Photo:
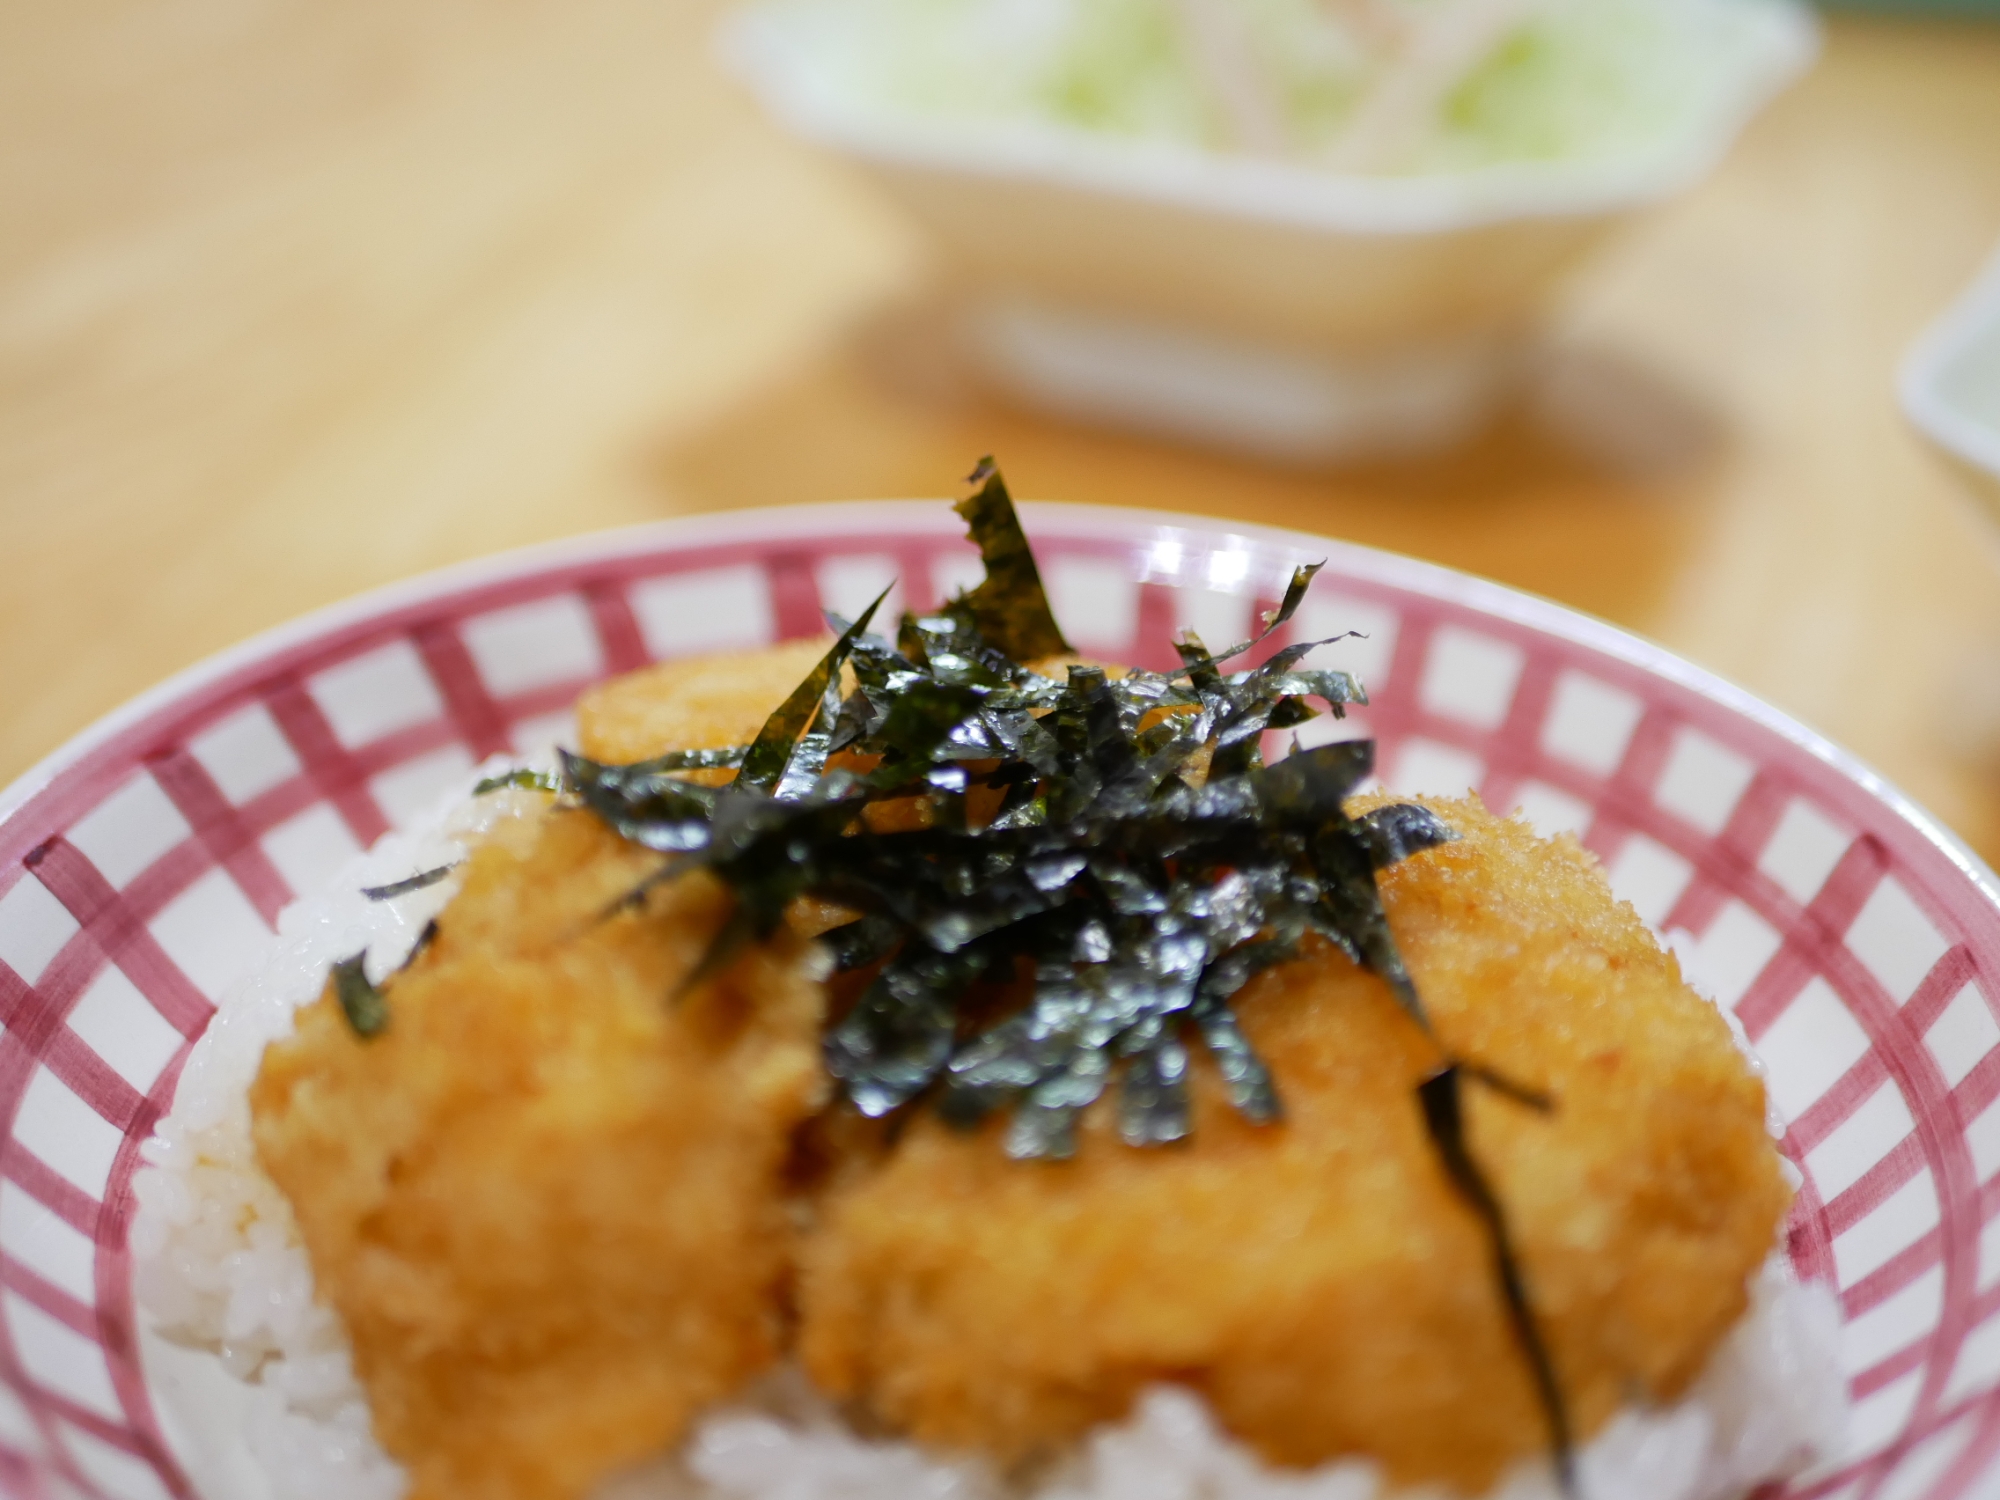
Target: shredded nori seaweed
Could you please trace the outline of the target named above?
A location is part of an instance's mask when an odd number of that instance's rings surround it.
[[[351,1028],[363,1039],[370,1039],[380,1034],[389,1024],[389,1010],[386,997],[365,974],[365,951],[333,964],[330,975],[337,1000]]]
[[[425,924],[411,948],[395,972],[399,974],[412,966],[432,945],[438,938],[440,930],[438,921],[433,917]]]
[[[991,456],[977,464],[969,482],[977,488],[955,507],[979,547],[986,576],[981,584],[954,602],[954,611],[963,610],[986,643],[1022,663],[1070,652],[1045,597],[1033,553],[1017,519],[1009,493]]]
[[[840,971],[875,971],[863,994],[824,1036],[824,1060],[842,1095],[865,1116],[885,1117],[925,1099],[960,1126],[1008,1110],[1003,1149],[1018,1160],[1070,1157],[1079,1115],[1115,1086],[1118,1131],[1132,1146],[1160,1146],[1189,1136],[1189,1045],[1206,1047],[1235,1109],[1254,1123],[1279,1121],[1283,1100],[1232,1011],[1232,999],[1260,970],[1293,958],[1314,933],[1384,979],[1407,1014],[1429,1033],[1429,1019],[1399,952],[1376,885],[1378,871],[1455,836],[1427,808],[1401,803],[1351,818],[1344,805],[1373,770],[1372,741],[1330,743],[1263,764],[1262,736],[1368,700],[1349,674],[1305,665],[1320,640],[1283,646],[1254,668],[1225,670],[1293,617],[1319,565],[1300,566],[1258,637],[1213,653],[1190,631],[1175,644],[1182,665],[1166,673],[1047,663],[1068,653],[1003,481],[986,459],[959,508],[986,566],[986,580],[930,617],[902,616],[894,643],[866,632],[880,598],[854,623],[828,615],[838,640],[747,747],[674,753],[627,767],[562,756],[561,789],[625,838],[670,858],[611,910],[640,909],[652,887],[696,867],[715,872],[737,903],[683,990],[776,930],[792,901],[809,893],[858,913],[823,939]],[[1466,1145],[1460,1087],[1468,1078],[1530,1108],[1552,1108],[1546,1095],[1440,1050],[1445,1065],[1419,1087],[1417,1103],[1445,1175],[1486,1229],[1504,1302],[1546,1414],[1558,1476],[1574,1490],[1569,1419],[1497,1199]],[[1031,973],[1032,990],[1017,1013],[986,1020],[994,987]],[[918,806],[918,827],[879,833],[864,814],[888,801]],[[729,785],[700,786],[675,772],[740,765]]]
[[[1566,1494],[1577,1493],[1573,1444],[1566,1404],[1547,1349],[1540,1336],[1502,1207],[1472,1156],[1465,1137],[1460,1067],[1446,1065],[1421,1082],[1418,1091],[1428,1133],[1454,1186],[1479,1217],[1487,1231],[1497,1279],[1510,1324],[1525,1353],[1550,1432],[1551,1449],[1559,1483]]]
[[[483,796],[501,789],[511,787],[545,791],[555,793],[563,789],[559,778],[545,771],[526,768],[516,768],[478,781],[473,790],[474,797]]]
[[[380,886],[364,887],[359,894],[372,901],[390,900],[423,889],[441,882],[456,870],[457,865],[453,863],[418,872],[404,879]]]

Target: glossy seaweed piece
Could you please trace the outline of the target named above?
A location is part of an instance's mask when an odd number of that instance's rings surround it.
[[[986,644],[1014,662],[1027,662],[1071,652],[1047,603],[1032,550],[1021,527],[1003,479],[991,456],[982,460],[969,479],[975,490],[956,506],[981,554],[985,575],[983,582],[956,602]]]
[[[845,973],[863,969],[885,958],[901,944],[903,935],[896,923],[880,916],[866,916],[823,933],[819,940],[833,958],[835,972]]]
[[[671,752],[640,763],[635,768],[652,773],[741,767],[751,747],[746,745],[712,749],[702,749]]]
[[[682,853],[706,847],[710,840],[712,824],[719,796],[717,789],[701,786],[640,764],[628,766],[604,765],[562,750],[561,759],[563,789],[625,839],[662,853]]]
[[[742,791],[774,791],[796,760],[809,756],[817,749],[823,760],[824,746],[811,746],[801,737],[813,720],[824,719],[827,694],[837,692],[841,668],[887,593],[886,588],[840,636],[835,644],[763,726],[745,754],[732,786]],[[823,732],[831,733],[832,723],[828,719]]]
[[[1502,1206],[1472,1155],[1465,1135],[1460,1068],[1447,1065],[1421,1083],[1418,1092],[1428,1134],[1452,1185],[1486,1227],[1496,1276],[1510,1324],[1525,1355],[1549,1429],[1551,1453],[1560,1486],[1567,1495],[1577,1494],[1573,1438],[1566,1404],[1547,1348],[1540,1335]]]
[[[371,1039],[382,1033],[389,1024],[390,1014],[386,996],[366,975],[364,952],[333,964],[330,975],[337,1002],[352,1030],[363,1039]]]
[[[400,880],[382,885],[361,888],[360,895],[371,901],[391,900],[442,882],[457,869],[457,863],[452,863],[422,871]]]
[[[409,969],[431,948],[440,935],[440,925],[436,918],[431,918],[422,928],[411,948],[395,972],[399,974]]]
[[[480,780],[473,789],[473,796],[483,796],[505,788],[519,788],[558,793],[562,788],[559,776],[544,771],[517,767]]]

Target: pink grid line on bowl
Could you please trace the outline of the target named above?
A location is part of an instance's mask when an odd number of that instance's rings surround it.
[[[2000,1032],[2000,903],[1985,868],[1877,777],[1776,712],[1649,645],[1564,610],[1442,570],[1317,539],[1172,516],[1024,506],[1058,611],[1084,650],[1156,664],[1175,626],[1196,625],[1213,642],[1246,628],[1296,561],[1328,557],[1300,639],[1358,622],[1370,636],[1325,649],[1366,670],[1375,702],[1335,732],[1375,734],[1385,781],[1401,791],[1465,789],[1576,835],[1760,1045],[1806,1182],[1788,1232],[1794,1262],[1841,1293],[1856,1417],[1850,1453],[1784,1493],[1799,1500],[1953,1500],[1993,1482],[2000,1441]],[[146,695],[0,797],[0,1489],[14,1495],[193,1496],[157,1420],[139,1359],[127,1244],[137,1146],[169,1104],[187,1048],[290,901],[480,758],[535,742],[583,685],[653,659],[817,632],[822,602],[849,610],[894,576],[906,603],[925,608],[966,577],[971,558],[946,507],[911,503],[767,511],[649,528],[525,553],[384,590],[258,639]]]

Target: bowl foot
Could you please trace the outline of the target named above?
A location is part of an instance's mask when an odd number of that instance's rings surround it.
[[[1385,351],[1350,352],[1277,347],[1154,321],[1083,312],[1016,297],[971,300],[962,310],[960,331],[977,372],[1004,394],[1036,408],[1096,423],[1181,439],[1262,458],[1298,463],[1437,451],[1469,437],[1485,423],[1524,366],[1520,339],[1492,331]]]

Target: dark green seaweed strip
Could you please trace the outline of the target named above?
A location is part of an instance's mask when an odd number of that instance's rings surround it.
[[[1447,1065],[1422,1082],[1418,1090],[1428,1134],[1455,1188],[1481,1220],[1487,1232],[1503,1300],[1514,1333],[1526,1357],[1550,1433],[1552,1457],[1563,1493],[1575,1497],[1577,1490],[1572,1433],[1566,1406],[1548,1349],[1541,1336],[1508,1231],[1504,1211],[1473,1158],[1465,1138],[1459,1067]]]
[[[1290,620],[1303,600],[1312,580],[1325,565],[1323,561],[1295,566],[1284,598],[1276,609],[1264,613],[1260,618],[1261,628],[1255,635],[1211,656],[1202,650],[1203,661],[1210,668],[1249,652]],[[1346,634],[1326,640],[1308,642],[1286,649],[1285,662],[1294,662],[1315,648],[1345,638]],[[1200,650],[1199,639],[1188,631],[1183,639],[1192,639]],[[1187,670],[1193,670],[1193,663],[1187,663]],[[1188,653],[1183,652],[1184,662]]]
[[[719,791],[639,766],[609,766],[560,750],[564,788],[623,838],[661,853],[681,853],[706,846]]]
[[[721,971],[734,958],[760,936],[750,909],[740,903],[718,930],[697,962],[674,988],[673,999],[682,999],[703,982]]]
[[[1236,992],[1260,966],[1290,957],[1314,931],[1384,978],[1418,1024],[1426,1018],[1381,906],[1377,872],[1451,835],[1423,808],[1393,806],[1354,820],[1344,806],[1373,765],[1369,742],[1324,745],[1266,768],[1260,752],[1265,732],[1366,697],[1350,675],[1302,667],[1315,642],[1285,646],[1257,668],[1227,673],[1220,666],[1295,617],[1319,565],[1297,567],[1258,637],[1216,654],[1188,635],[1175,673],[1070,668],[1063,683],[1038,676],[1020,658],[1064,647],[1004,483],[989,461],[960,509],[989,569],[986,581],[939,615],[904,618],[899,649],[864,633],[881,600],[841,632],[833,647],[742,751],[676,752],[623,768],[564,755],[563,786],[625,839],[673,856],[613,909],[632,909],[652,886],[695,867],[709,868],[737,895],[738,915],[718,932],[694,977],[709,975],[745,943],[773,932],[789,902],[806,893],[850,907],[864,920],[837,941],[844,964],[885,963],[883,989],[828,1037],[833,1073],[850,1100],[907,1102],[934,1088],[958,1115],[1011,1106],[1032,1115],[1009,1140],[1017,1155],[1067,1150],[1068,1120],[1109,1082],[1121,1085],[1121,1126],[1130,1140],[1157,1143],[1183,1134],[1181,1038],[1200,1038],[1230,1080],[1230,1099],[1249,1119],[1271,1121],[1282,1113],[1271,1079],[1229,1011]],[[970,973],[992,964],[1037,975],[1025,1020],[958,1036]],[[877,836],[861,814],[886,799],[924,805],[923,826]],[[705,788],[671,773],[741,760],[734,784]],[[974,782],[1003,794],[983,827],[967,821]],[[836,748],[877,761],[867,773],[828,768]],[[851,659],[856,687],[842,698],[837,676]]]
[[[918,949],[890,962],[846,1017],[826,1034],[825,1056],[832,1075],[846,1085],[853,1104],[870,1119],[885,1116],[926,1088],[951,1057],[959,996],[987,967],[983,954],[944,954]]]
[[[1556,1106],[1555,1098],[1548,1092],[1520,1082],[1485,1065],[1456,1058],[1453,1063],[1467,1079],[1480,1083],[1518,1104],[1540,1113],[1552,1113]]]
[[[742,767],[733,785],[739,789],[768,792],[778,786],[801,735],[820,712],[823,698],[888,592],[886,587],[852,624],[786,700],[766,721],[743,758]]]
[[[432,945],[440,934],[439,922],[434,918],[426,923],[406,956],[395,972],[400,973],[410,968]]]
[[[383,885],[362,888],[360,894],[372,901],[390,900],[439,883],[455,871],[458,865],[454,863],[422,871],[402,880]]]
[[[1325,560],[1295,568],[1282,601],[1275,610],[1264,613],[1261,619],[1264,635],[1268,635],[1291,619],[1302,602],[1314,577],[1325,565]]]
[[[606,906],[599,915],[599,920],[608,920],[625,912],[641,909],[653,890],[671,881],[683,872],[684,866],[677,861],[669,860],[649,874]]]
[[[483,779],[476,784],[472,795],[481,796],[506,788],[513,787],[559,793],[563,789],[560,777],[553,773],[525,768],[514,768]]]
[[[333,964],[330,975],[338,1002],[349,1025],[360,1038],[369,1039],[379,1035],[389,1023],[389,1012],[386,997],[367,977],[364,966],[366,956],[365,951]]]
[[[1453,840],[1457,835],[1431,811],[1416,804],[1390,804],[1374,810],[1357,820],[1362,836],[1377,869],[1387,868],[1419,852]]]
[[[863,968],[887,956],[902,941],[902,933],[894,923],[878,916],[866,916],[821,934],[819,941],[832,955],[836,972],[849,972]]]
[[[669,752],[639,763],[629,768],[633,773],[650,774],[684,770],[730,768],[741,766],[751,747],[744,745],[729,747],[685,750]]]
[[[986,643],[1019,664],[1071,652],[1050,609],[1031,548],[1020,525],[1003,479],[991,456],[981,460],[967,481],[976,488],[954,508],[967,523],[972,540],[979,546],[986,577],[961,600]]]

